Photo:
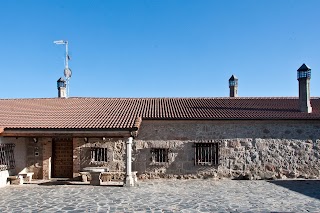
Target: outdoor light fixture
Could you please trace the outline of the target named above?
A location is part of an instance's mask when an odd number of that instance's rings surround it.
[[[87,136],[86,138],[85,136],[84,141],[87,142],[88,140]]]
[[[105,141],[107,139],[104,137],[102,137],[102,140]]]
[[[37,143],[38,141],[38,139],[37,138],[33,138],[34,143]]]

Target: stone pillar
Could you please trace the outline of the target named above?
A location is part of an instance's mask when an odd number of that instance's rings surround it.
[[[134,186],[134,181],[132,177],[132,144],[133,138],[131,137],[129,137],[126,143],[126,175],[126,186]]]
[[[51,179],[51,168],[52,150],[52,138],[42,138],[41,140],[43,145],[42,150],[43,148],[43,156],[42,154],[43,160],[43,175],[42,175],[45,180]]]

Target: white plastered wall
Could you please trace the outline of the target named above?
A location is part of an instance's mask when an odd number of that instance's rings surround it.
[[[0,187],[8,185],[7,184],[7,177],[10,175],[15,175],[22,171],[24,171],[27,166],[26,164],[27,160],[26,140],[26,138],[5,137],[4,137],[0,137],[0,144],[3,143],[11,143],[15,144],[14,150],[15,164],[15,169],[13,169],[9,171],[0,171]]]

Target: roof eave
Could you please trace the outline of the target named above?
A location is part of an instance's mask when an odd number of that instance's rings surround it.
[[[77,129],[46,129],[16,128],[4,128],[4,132],[3,130],[0,134],[0,136],[9,137],[118,137],[120,138],[131,137],[131,133],[132,129]]]

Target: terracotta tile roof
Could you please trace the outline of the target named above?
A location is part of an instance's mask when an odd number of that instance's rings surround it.
[[[298,98],[70,98],[66,99],[58,98],[45,98],[43,99],[0,99],[0,127],[9,128],[40,128],[61,129],[65,128],[69,129],[130,129],[140,127],[141,119],[207,119],[212,120],[221,119],[320,119],[320,98],[314,98],[310,101],[314,111],[310,114],[299,112]]]

